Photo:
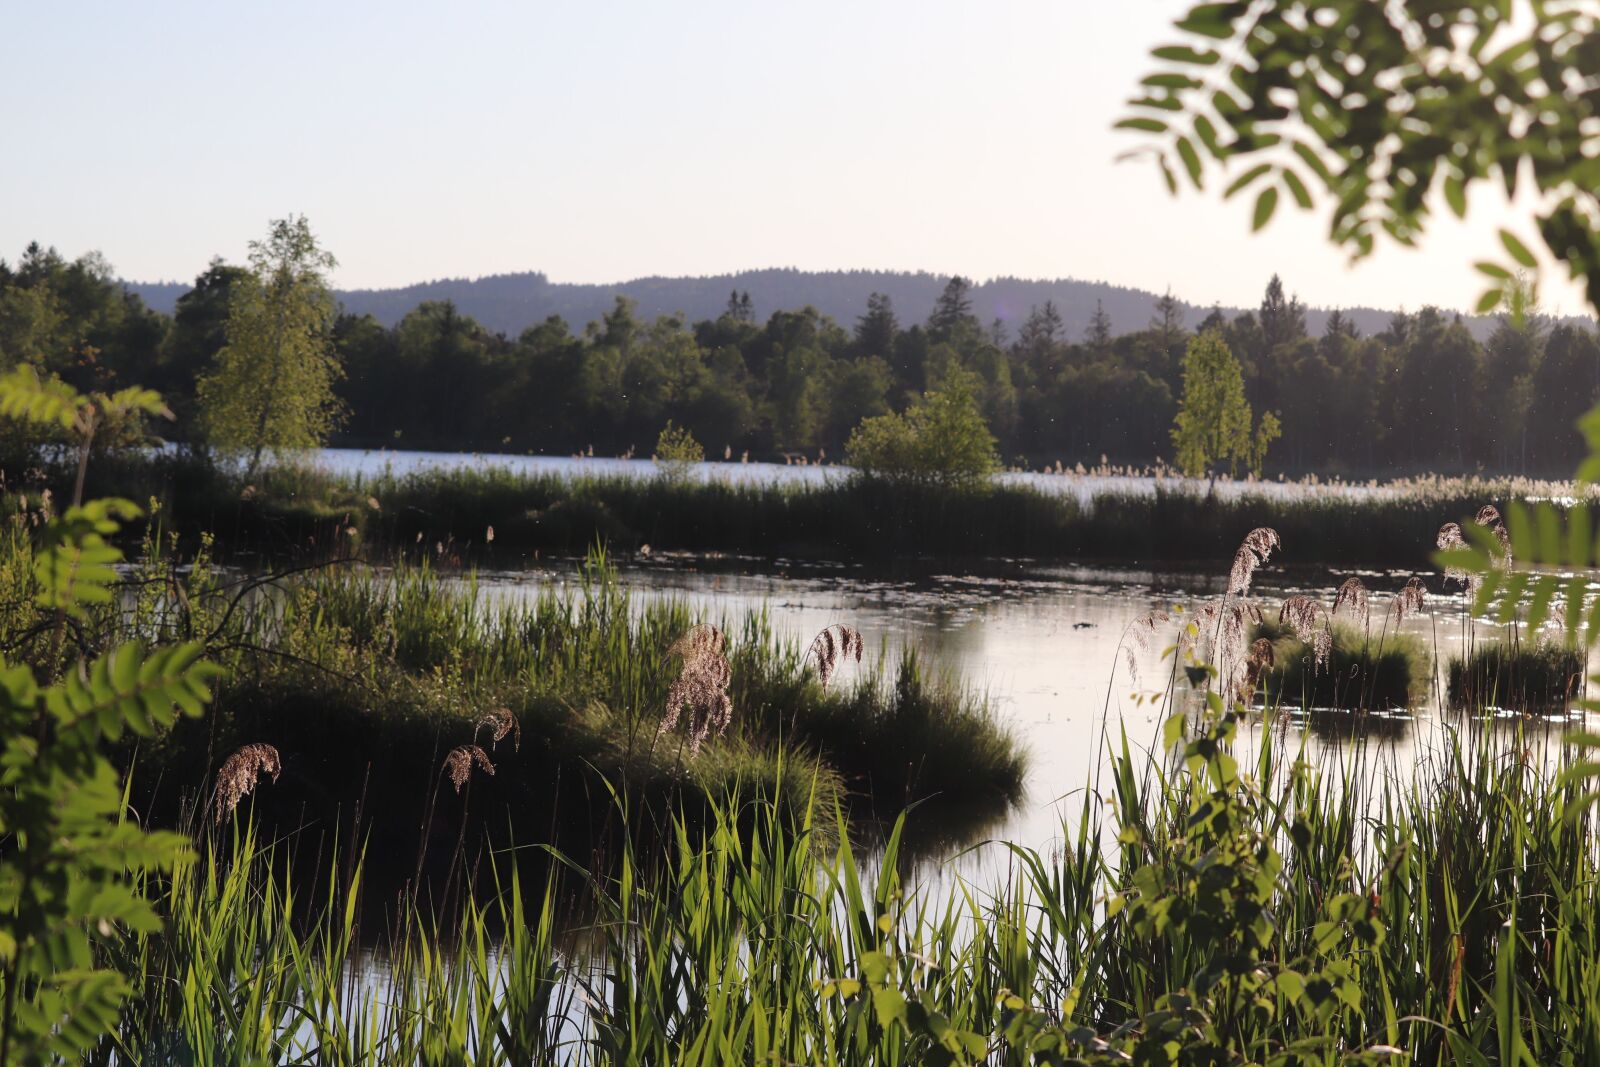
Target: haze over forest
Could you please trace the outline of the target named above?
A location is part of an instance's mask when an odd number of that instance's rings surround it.
[[[335,290],[347,314],[371,316],[392,327],[424,301],[452,301],[459,312],[495,332],[512,335],[557,314],[577,330],[607,314],[620,294],[637,302],[637,313],[645,317],[681,313],[691,322],[716,318],[726,307],[731,290],[749,294],[758,316],[811,306],[840,323],[852,323],[864,310],[872,292],[886,294],[908,322],[927,318],[949,276],[935,273],[861,270],[823,271],[774,268],[698,277],[646,277],[610,284],[553,283],[543,272],[490,275],[474,279],[445,278],[392,289]],[[1025,320],[1031,308],[1052,301],[1062,316],[1069,337],[1081,337],[1101,305],[1116,334],[1144,329],[1160,292],[1067,278],[1045,280],[1002,277],[975,283],[971,291],[974,316],[987,325],[997,319],[1014,330]],[[152,308],[169,314],[192,285],[174,282],[124,282]],[[1395,312],[1417,308],[1340,308],[1341,315],[1365,335],[1385,330]],[[1299,293],[1306,302],[1306,329],[1320,337],[1333,309],[1316,306],[1316,294]],[[1462,316],[1480,341],[1493,332],[1494,316]],[[1184,302],[1187,320],[1196,324],[1214,309]],[[1248,309],[1223,307],[1229,319]],[[1294,275],[1285,271],[1285,283],[1294,291]],[[1273,273],[1264,269],[1261,284]]]

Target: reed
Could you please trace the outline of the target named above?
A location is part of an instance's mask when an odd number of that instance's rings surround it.
[[[1582,649],[1547,641],[1486,641],[1478,643],[1465,657],[1451,657],[1447,667],[1447,697],[1452,708],[1495,708],[1535,714],[1563,714],[1583,696],[1586,658]]]
[[[1248,768],[1227,769],[1204,744],[1232,723],[1209,716],[1188,737],[1202,764],[1150,764],[1115,736],[1109,789],[1088,792],[1063,821],[1063,844],[1051,854],[1008,845],[1012,876],[993,890],[921,879],[900,860],[901,838],[923,814],[904,815],[878,860],[863,862],[845,834],[818,831],[837,816],[811,804],[798,824],[769,804],[725,798],[702,825],[675,822],[665,864],[627,853],[614,872],[559,853],[555,872],[536,884],[521,877],[517,849],[492,855],[487,903],[465,900],[446,918],[403,897],[376,914],[357,905],[363,862],[345,879],[334,856],[317,872],[285,871],[245,825],[216,836],[160,890],[166,926],[110,945],[137,986],[114,1047],[139,1062],[560,1063],[577,1064],[759,1062],[850,1064],[1081,1062],[1144,1062],[1162,1048],[1182,1062],[1589,1063],[1600,1043],[1600,841],[1581,788],[1550,769],[1532,736],[1441,728],[1429,757],[1400,775],[1319,763],[1306,752],[1265,741]],[[298,884],[326,886],[306,908],[296,903]]]

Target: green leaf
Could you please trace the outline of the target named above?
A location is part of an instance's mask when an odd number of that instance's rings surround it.
[[[1309,190],[1295,171],[1285,166],[1282,170],[1282,178],[1286,187],[1301,209],[1309,210],[1314,206]]]
[[[1504,291],[1498,288],[1494,288],[1483,291],[1475,307],[1476,314],[1486,314],[1494,310],[1502,301],[1504,297]]]
[[[1186,17],[1175,23],[1176,28],[1194,34],[1215,39],[1227,39],[1233,35],[1233,20],[1241,14],[1245,5],[1235,3],[1211,3],[1199,4],[1192,8]]]
[[[1188,46],[1172,45],[1157,47],[1151,51],[1152,57],[1163,61],[1205,66],[1214,65],[1220,58],[1220,54],[1210,49],[1196,49]]]
[[[1203,188],[1201,161],[1191,141],[1186,137],[1180,135],[1175,140],[1175,145],[1179,156],[1192,182],[1197,189]]]
[[[1512,272],[1497,264],[1487,261],[1479,261],[1474,264],[1475,269],[1488,276],[1499,280],[1508,281],[1512,279]]]
[[[1453,213],[1459,218],[1466,218],[1467,204],[1465,183],[1458,174],[1451,173],[1446,175],[1443,184],[1445,198]]]
[[[1498,232],[1503,245],[1516,262],[1526,268],[1532,269],[1537,266],[1537,262],[1531,251],[1510,231],[1502,229]]]
[[[1165,133],[1169,128],[1164,121],[1153,117],[1143,116],[1136,116],[1123,119],[1114,124],[1114,128],[1135,130],[1152,133]]]
[[[1242,174],[1226,187],[1223,194],[1225,198],[1231,197],[1262,176],[1268,173],[1272,168],[1271,164],[1262,163],[1252,167]]]
[[[1256,201],[1252,217],[1252,227],[1253,231],[1259,231],[1269,223],[1277,206],[1278,192],[1276,186],[1269,186],[1262,190]]]

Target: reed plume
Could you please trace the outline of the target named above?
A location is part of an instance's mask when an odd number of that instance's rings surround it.
[[[1124,645],[1123,649],[1130,676],[1134,684],[1138,685],[1139,675],[1134,646],[1143,651],[1147,651],[1157,627],[1168,623],[1171,618],[1169,612],[1154,610],[1130,622],[1126,635],[1132,639],[1133,645]],[[1180,643],[1184,637],[1180,633]]]
[[[1395,617],[1396,626],[1408,616],[1420,613],[1424,604],[1425,588],[1420,578],[1412,577],[1396,597],[1391,610]]]
[[[822,689],[827,690],[838,664],[853,657],[859,664],[864,648],[864,642],[858,630],[846,624],[838,623],[824,628],[814,639],[808,650],[806,661],[814,663]]]
[[[1265,638],[1258,638],[1252,644],[1248,655],[1245,660],[1244,676],[1239,688],[1238,695],[1239,702],[1247,704],[1252,701],[1264,675],[1275,663],[1275,654],[1272,642]]]
[[[668,654],[683,659],[680,674],[669,688],[663,717],[658,727],[658,735],[676,728],[685,711],[690,712],[689,749],[692,758],[707,738],[722,735],[731,722],[732,706],[727,690],[731,679],[731,668],[726,657],[726,635],[718,628],[705,623],[689,630],[669,647]]]
[[[1278,533],[1269,527],[1255,528],[1245,537],[1236,553],[1230,573],[1228,595],[1242,596],[1248,593],[1255,571],[1267,561],[1272,551],[1280,547],[1281,543]]]
[[[456,747],[447,754],[443,768],[448,774],[458,795],[469,780],[474,763],[486,774],[492,777],[495,773],[495,768],[485,751],[475,743]]]
[[[1350,613],[1360,617],[1364,629],[1368,626],[1370,619],[1369,592],[1358,577],[1349,577],[1341,584],[1334,599],[1331,614],[1336,617],[1343,610],[1348,609]]]
[[[1436,537],[1436,547],[1442,551],[1451,551],[1467,547],[1461,528],[1456,522],[1447,522],[1441,526]],[[1470,592],[1473,586],[1473,576],[1471,572],[1459,567],[1445,566],[1444,577],[1446,582],[1455,581]]]
[[[1504,566],[1509,567],[1513,559],[1509,535],[1498,510],[1493,504],[1486,504],[1480,508],[1474,520],[1476,524],[1490,528],[1496,537],[1501,549]]]
[[[500,707],[487,712],[476,721],[474,731],[474,740],[479,730],[488,729],[491,735],[491,743],[494,747],[509,734],[513,737],[514,751],[520,751],[521,731],[519,722],[516,717],[508,708]]]
[[[703,655],[725,656],[727,641],[725,633],[715,625],[707,624],[698,624],[676,639],[667,649],[667,656],[672,657],[680,657],[685,664]]]
[[[281,760],[277,749],[272,744],[252,743],[242,747],[229,756],[219,769],[213,803],[215,808],[214,819],[219,824],[234,812],[242,799],[253,792],[261,774],[269,774],[275,784],[281,773]]]
[[[1286,598],[1280,610],[1280,623],[1290,628],[1300,640],[1312,648],[1314,660],[1314,670],[1319,671],[1325,666],[1332,650],[1333,637],[1326,613],[1319,602],[1309,596],[1297,595]],[[1319,615],[1322,619],[1322,626],[1318,625]]]

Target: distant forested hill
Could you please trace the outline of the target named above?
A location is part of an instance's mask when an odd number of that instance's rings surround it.
[[[338,291],[346,312],[371,315],[390,327],[425,300],[451,300],[460,312],[492,330],[512,336],[556,313],[578,330],[611,308],[618,294],[637,300],[639,315],[648,318],[682,311],[691,322],[715,318],[726,308],[731,291],[749,292],[757,318],[810,305],[848,326],[865,311],[869,293],[888,294],[903,322],[924,322],[949,276],[923,272],[859,271],[807,271],[779,268],[700,277],[651,277],[610,284],[553,283],[541,272],[486,276],[478,279],[442,279],[394,289]],[[1014,330],[1034,307],[1050,299],[1061,313],[1069,338],[1082,338],[1099,301],[1117,334],[1147,328],[1158,293],[1075,279],[1038,280],[999,278],[973,285],[973,312],[985,325],[998,318]],[[170,313],[188,284],[125,282],[154,309]],[[1376,334],[1387,326],[1395,309],[1347,308],[1340,311],[1363,334]],[[1330,311],[1308,306],[1305,326],[1314,335],[1321,335]],[[1212,309],[1185,304],[1187,323],[1194,326]],[[1493,327],[1493,319],[1469,322],[1472,333],[1485,338]],[[1223,308],[1230,319],[1243,309]]]

